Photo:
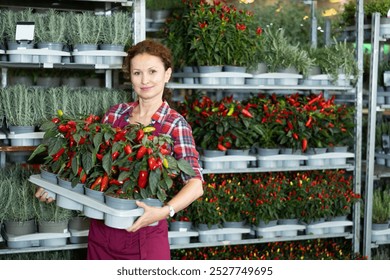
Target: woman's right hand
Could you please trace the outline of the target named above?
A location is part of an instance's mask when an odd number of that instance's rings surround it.
[[[44,188],[40,187],[36,190],[35,197],[39,199],[42,202],[50,203],[54,201],[54,199],[50,197],[51,198],[48,198],[48,194],[45,190]]]

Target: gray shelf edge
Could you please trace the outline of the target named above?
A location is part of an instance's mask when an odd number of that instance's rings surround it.
[[[249,85],[213,85],[191,84],[167,83],[167,88],[174,89],[189,89],[200,90],[204,89],[225,90],[229,90],[229,89],[242,91],[249,90],[260,90],[258,89],[271,90],[275,89],[282,90],[322,90],[327,91],[331,90],[338,91],[349,91],[355,89],[349,85],[348,87],[342,86],[318,86],[296,85],[287,86],[279,85],[280,86],[272,85],[273,86],[267,85],[255,85],[257,86]],[[345,95],[352,95],[355,93],[344,94]]]
[[[225,241],[209,243],[191,243],[183,245],[171,245],[170,248],[171,250],[180,249],[196,248],[205,247],[223,246],[234,245],[240,245],[257,244],[273,242],[296,241],[314,239],[320,239],[337,238],[339,237],[347,239],[352,239],[352,234],[348,232],[347,233],[335,234],[311,235],[299,235],[295,237],[287,237],[263,238],[245,239],[237,241]]]
[[[275,172],[294,171],[298,171],[319,170],[327,170],[334,169],[332,170],[341,169],[345,169],[349,171],[353,171],[354,166],[350,164],[346,164],[348,165],[332,166],[305,166],[286,168],[258,168],[236,169],[228,169],[214,170],[204,169],[202,170],[202,174],[215,174],[236,173],[250,173],[271,172]]]
[[[209,247],[224,246],[239,245],[258,244],[272,242],[297,241],[303,240],[316,239],[343,238],[348,239],[352,239],[352,234],[348,232],[347,233],[335,234],[311,235],[300,235],[293,237],[286,237],[264,238],[243,239],[238,241],[225,241],[209,243],[202,243],[198,242],[194,243],[190,243],[182,245],[170,245],[171,250]],[[82,243],[78,244],[68,244],[64,246],[56,247],[39,247],[41,246],[24,248],[12,249],[7,248],[3,249],[0,249],[0,255],[10,254],[29,253],[36,252],[66,250],[83,249],[88,247],[88,243]]]

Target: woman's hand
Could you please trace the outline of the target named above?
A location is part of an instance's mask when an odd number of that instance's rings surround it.
[[[165,206],[161,207],[157,207],[149,206],[143,202],[139,201],[136,201],[137,206],[142,208],[144,209],[144,213],[134,222],[132,226],[126,229],[129,232],[134,232],[140,229],[141,228],[148,226],[163,219],[167,218],[169,211],[168,207]]]
[[[45,190],[44,188],[40,187],[36,190],[35,197],[39,199],[42,202],[51,203],[55,200],[54,199],[50,197],[51,198],[46,197],[48,196],[48,194]]]

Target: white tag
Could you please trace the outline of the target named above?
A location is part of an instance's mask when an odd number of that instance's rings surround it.
[[[34,22],[17,22],[15,40],[18,41],[24,40],[28,41],[32,41],[34,38],[34,32],[35,26]]]

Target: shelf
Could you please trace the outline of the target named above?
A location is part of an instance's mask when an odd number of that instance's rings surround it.
[[[30,151],[34,151],[36,148],[36,146],[0,146],[0,152],[13,152]]]
[[[11,249],[4,246],[0,245],[0,255],[11,254],[29,253],[36,252],[58,251],[63,250],[70,250],[87,248],[87,243],[83,243],[85,244],[68,244],[64,246],[54,247],[40,247],[42,246],[35,247],[21,248],[15,249]]]
[[[331,166],[320,166],[316,167],[310,166],[288,167],[284,168],[258,168],[258,167],[242,169],[230,169],[214,170],[206,169],[202,170],[202,174],[216,174],[237,173],[250,173],[271,172],[275,172],[296,171],[301,171],[320,170],[341,169],[345,169],[348,171],[353,171],[354,167],[352,164],[345,164],[347,165]]]
[[[49,69],[53,68],[58,69],[82,69],[86,70],[103,69],[101,70],[107,69],[105,70],[114,69],[120,69],[123,67],[120,65],[98,64],[91,64],[69,63],[27,63],[5,62],[0,62],[0,67],[5,68],[18,68],[31,69],[44,68]]]
[[[333,234],[311,235],[300,235],[293,237],[286,237],[264,238],[260,238],[244,239],[236,241],[223,241],[211,243],[191,243],[183,245],[171,245],[170,248],[173,249],[183,249],[194,248],[207,247],[218,246],[237,245],[241,245],[256,244],[274,242],[295,241],[324,238],[340,238],[338,237],[349,239],[353,238],[351,233],[341,233],[339,234]]]
[[[320,86],[292,85],[280,86],[272,85],[274,86],[266,85],[228,85],[224,84],[218,85],[189,84],[175,83],[167,83],[167,87],[171,89],[193,89],[200,90],[204,89],[225,90],[238,90],[241,92],[245,91],[262,90],[276,90],[274,89],[283,90],[298,90],[307,91],[318,90],[339,91],[348,91],[353,89],[352,87],[340,86]],[[353,93],[349,93],[350,95]]]

